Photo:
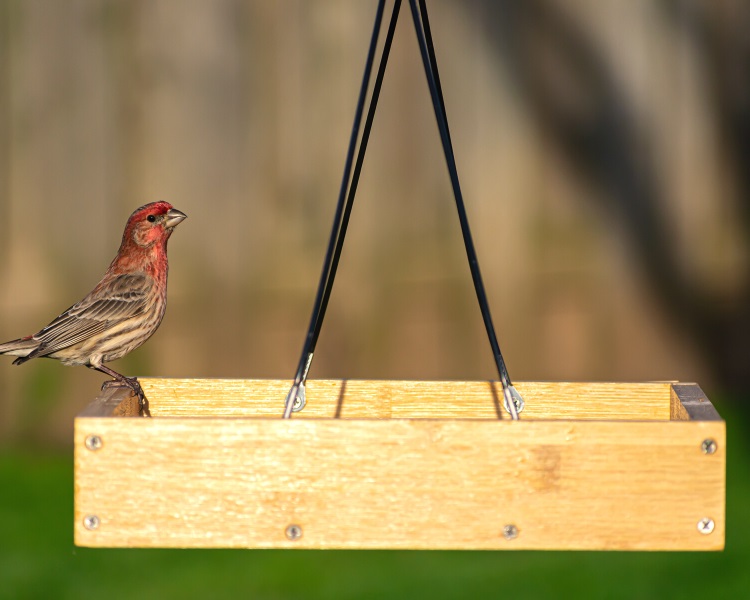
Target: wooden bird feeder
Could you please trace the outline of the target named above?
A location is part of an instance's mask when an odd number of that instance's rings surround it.
[[[334,279],[400,5],[395,2],[363,133],[358,133],[385,3],[380,0],[332,231],[309,330],[291,391],[287,380],[141,379],[153,419],[137,418],[138,404],[126,389],[108,388],[75,421],[75,544],[102,547],[498,549],[719,550],[725,546],[725,424],[696,383],[516,383],[515,388],[527,402],[519,421],[510,381],[494,330],[463,203],[424,0],[409,2],[456,203],[473,281],[501,382],[306,380]],[[308,405],[291,420],[291,411],[304,405],[304,389]],[[354,146],[361,139],[354,172]]]
[[[725,424],[696,383],[515,383],[518,390],[529,399],[521,420],[511,421],[501,407],[501,386],[488,382],[309,380],[306,409],[290,421],[277,418],[289,383],[281,380],[142,379],[142,385],[151,402],[152,419],[137,418],[137,402],[126,389],[108,388],[75,419],[75,544],[94,547],[496,549],[722,550],[725,537]]]

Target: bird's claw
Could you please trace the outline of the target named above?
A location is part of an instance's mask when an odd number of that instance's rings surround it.
[[[116,380],[116,379],[105,381],[100,388],[103,390],[112,387],[126,387],[130,388],[133,394],[138,398],[140,414],[145,417],[150,417],[149,402],[141,386],[136,377],[129,377],[125,376],[122,380]]]

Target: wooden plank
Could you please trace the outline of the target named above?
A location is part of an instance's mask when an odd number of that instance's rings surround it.
[[[696,384],[517,383],[528,404],[521,423],[498,419],[499,388],[488,382],[310,381],[307,409],[290,422],[278,419],[289,382],[281,380],[141,380],[150,400],[153,419],[112,419],[111,415],[137,415],[137,401],[123,389],[108,389],[76,421],[76,544],[93,546],[164,547],[432,548],[721,549],[724,543],[725,425]],[[697,522],[704,517],[712,518],[716,528],[708,535],[698,533]],[[283,532],[291,524],[300,525],[303,538],[290,542]],[[504,539],[501,528],[511,523],[520,529],[517,539]],[[95,433],[103,443],[97,450],[86,449],[85,438]],[[87,514],[99,517],[99,527],[92,531],[82,525]],[[711,455],[702,450],[706,438],[717,442]]]
[[[664,550],[719,550],[724,546],[725,430],[723,421],[651,421],[444,420],[181,418],[123,419],[81,416],[75,422],[75,542],[83,546],[145,547],[581,549]],[[696,526],[702,518],[713,518],[716,528],[706,536]],[[87,450],[84,439],[94,433],[102,438],[101,449]],[[301,526],[302,538],[289,541],[284,532],[290,524]],[[700,445],[707,437],[717,441],[716,453],[704,454]],[[501,532],[510,523],[518,528],[517,538],[506,540]],[[87,515],[97,515],[99,527],[89,531],[83,524]]]
[[[509,418],[504,409],[500,410],[502,395],[498,382],[480,381],[378,381],[356,380],[310,380],[307,386],[307,405],[303,411],[294,415],[295,419],[341,418],[347,419],[364,418],[469,418],[486,419]],[[527,401],[522,419],[669,420],[671,415],[671,384],[667,382],[649,383],[595,383],[517,382],[515,386]],[[142,378],[140,383],[149,399],[152,416],[280,417],[291,382],[286,380],[176,379]]]

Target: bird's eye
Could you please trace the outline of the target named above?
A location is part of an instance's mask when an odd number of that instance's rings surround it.
[[[149,215],[147,218],[148,221],[153,223],[154,222],[156,221],[156,217],[153,215]]]

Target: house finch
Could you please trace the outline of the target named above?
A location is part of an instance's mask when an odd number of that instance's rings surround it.
[[[129,387],[138,397],[142,413],[148,415],[147,399],[136,377],[126,377],[103,364],[118,359],[142,345],[159,327],[166,309],[167,279],[168,271],[167,242],[175,227],[186,218],[185,214],[163,201],[148,204],[137,209],[128,219],[119,251],[101,280],[87,296],[64,312],[43,329],[32,335],[0,345],[0,354],[19,356],[12,364],[18,365],[37,357],[55,358],[66,365],[82,365],[102,372],[114,378],[103,385],[120,385]]]

